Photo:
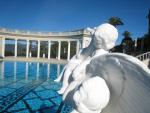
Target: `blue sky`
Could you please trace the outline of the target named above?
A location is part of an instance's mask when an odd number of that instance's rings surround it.
[[[55,31],[53,32],[62,31],[68,31],[75,30],[88,27],[94,27],[107,21],[109,17],[115,16],[119,17],[123,20],[124,24],[123,26],[119,26],[118,29],[119,33],[119,37],[117,41],[117,44],[119,44],[123,38],[122,33],[123,31],[127,30],[131,32],[133,40],[134,38],[140,37],[147,33],[148,25],[148,21],[146,18],[147,15],[150,7],[150,0],[96,0],[0,0],[0,27],[4,28],[15,29],[25,30],[40,31]]]

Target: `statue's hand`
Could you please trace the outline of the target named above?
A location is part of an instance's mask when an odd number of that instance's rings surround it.
[[[84,78],[82,77],[85,77],[86,66],[89,64],[91,59],[88,59],[86,60],[81,64],[77,66],[74,70],[72,74],[72,78],[75,80],[80,80]]]
[[[82,69],[77,68],[77,69],[74,70],[72,74],[73,81],[74,80],[78,80],[79,76],[80,76],[81,72]]]

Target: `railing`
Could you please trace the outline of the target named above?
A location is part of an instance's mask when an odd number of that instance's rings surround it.
[[[149,59],[150,59],[150,52],[147,52],[145,53],[137,56],[135,57],[142,61]]]

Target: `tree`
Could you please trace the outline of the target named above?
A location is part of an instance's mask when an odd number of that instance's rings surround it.
[[[109,23],[114,26],[116,27],[116,26],[120,25],[124,25],[124,24],[121,19],[122,18],[116,17],[112,17],[108,19],[108,23]]]
[[[131,33],[128,31],[124,31],[122,35],[126,38],[131,36]]]
[[[124,31],[122,35],[124,36],[124,38],[121,43],[122,47],[123,54],[124,53],[129,54],[133,54],[132,53],[134,49],[134,44],[131,37],[130,38],[131,34],[129,31]]]
[[[120,25],[124,25],[124,23],[123,23],[121,18],[113,16],[114,17],[110,17],[107,22],[115,27],[119,26]],[[122,50],[121,46],[123,45],[119,45],[117,46],[116,46],[112,49],[109,51],[116,52],[121,52]]]

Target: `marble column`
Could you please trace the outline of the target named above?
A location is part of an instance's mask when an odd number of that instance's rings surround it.
[[[75,43],[77,43],[76,46],[76,54],[78,54],[79,50],[80,41],[79,40]]]
[[[68,51],[67,56],[67,60],[70,60],[70,41],[68,41]]]
[[[58,50],[58,60],[60,60],[61,50],[61,41],[59,41]]]
[[[5,38],[2,38],[2,57],[5,57]]]
[[[48,59],[50,59],[51,51],[51,41],[48,41]]]
[[[38,49],[37,58],[40,58],[40,40],[38,40]]]
[[[17,39],[15,39],[15,57],[17,57]]]
[[[135,43],[134,46],[137,47],[137,39],[135,39]]]
[[[30,57],[29,56],[29,40],[27,40],[26,47],[26,58]]]

